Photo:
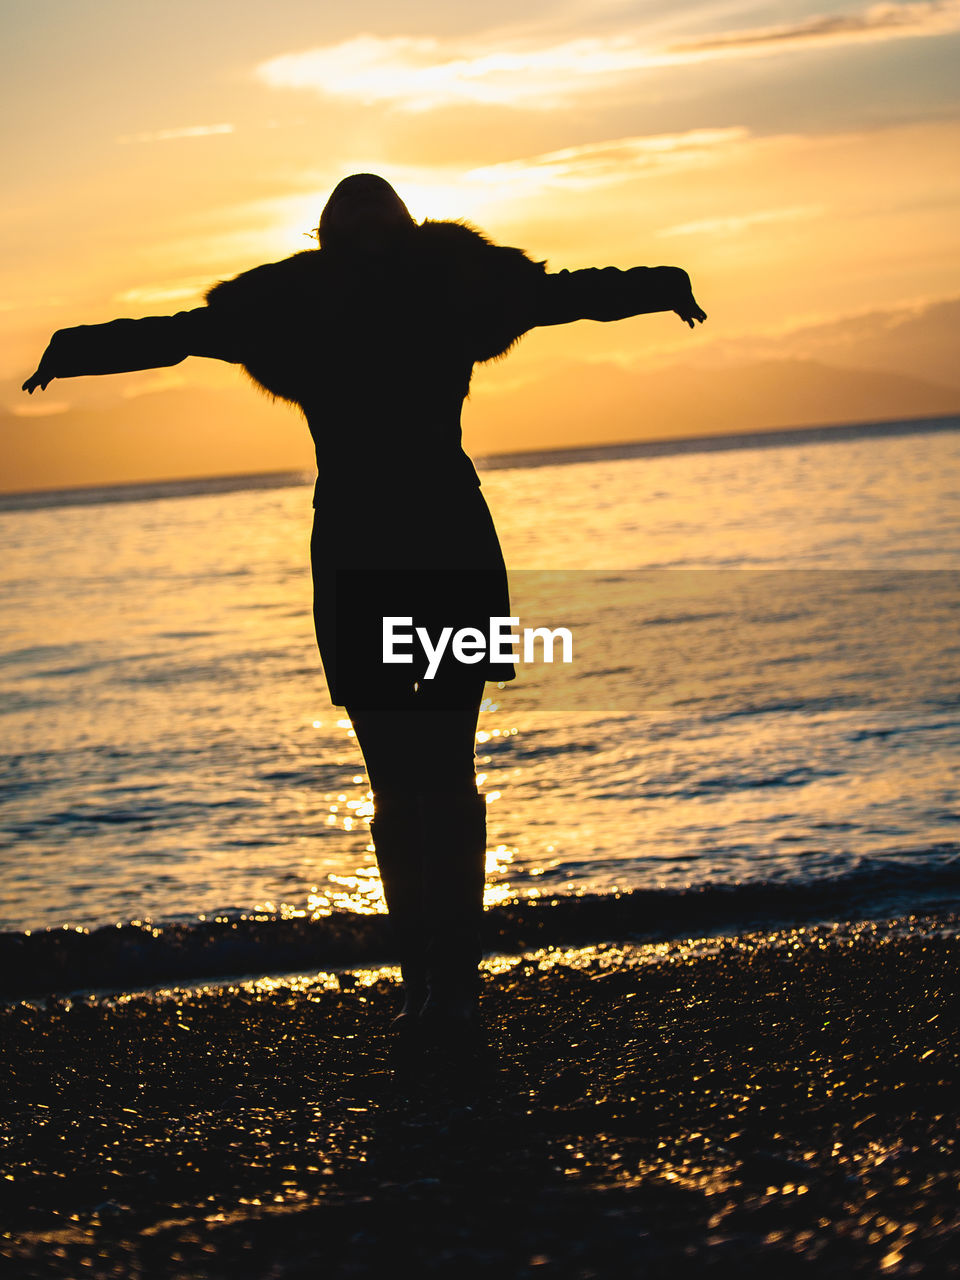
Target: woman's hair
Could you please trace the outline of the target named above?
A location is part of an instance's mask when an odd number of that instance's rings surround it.
[[[333,190],[322,212],[316,234],[320,248],[341,247],[357,249],[378,249],[402,232],[416,225],[406,206],[394,189],[385,179],[373,174],[356,174],[343,179]]]

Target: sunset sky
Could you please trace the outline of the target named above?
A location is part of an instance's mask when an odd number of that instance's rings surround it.
[[[375,170],[393,182],[416,217],[465,217],[500,242],[520,245],[552,268],[675,263],[688,268],[709,322],[694,334],[669,314],[534,332],[504,364],[478,371],[463,421],[472,453],[960,411],[960,87],[960,0],[867,4],[813,0],[660,4],[589,1],[468,4],[225,0],[7,0],[3,7],[4,159],[0,489],[9,490],[311,466],[309,438],[296,413],[257,396],[234,367],[193,359],[166,371],[59,381],[28,399],[19,389],[55,328],[196,307],[210,282],[305,248],[328,192],[345,173]]]

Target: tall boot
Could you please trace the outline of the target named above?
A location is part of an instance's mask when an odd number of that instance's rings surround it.
[[[399,959],[403,984],[404,1002],[396,1022],[412,1023],[426,1000],[428,990],[423,889],[424,884],[420,815],[415,794],[389,797],[374,795],[375,816],[371,823],[371,832],[394,941]]]
[[[426,925],[426,975],[429,994],[422,1014],[424,1022],[465,1028],[477,1022],[480,986],[478,967],[482,954],[481,937],[486,855],[486,801],[474,791],[422,794],[424,901]]]

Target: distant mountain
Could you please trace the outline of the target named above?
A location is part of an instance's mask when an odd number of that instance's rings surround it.
[[[899,374],[839,368],[811,360],[772,360],[705,371],[682,366],[643,372],[612,364],[569,364],[551,376],[503,391],[480,384],[467,406],[468,444],[478,451],[496,452],[517,449],[586,445],[598,441],[660,439],[783,428],[816,424],[883,420],[960,412],[960,389]]]
[[[800,326],[779,334],[747,334],[735,339],[722,337],[710,344],[715,352],[726,352],[730,364],[746,365],[762,360],[795,358],[820,362],[835,368],[900,374],[944,386],[960,387],[960,361],[957,357],[957,332],[960,325],[960,298],[945,298],[923,303],[898,305]]]
[[[175,388],[114,401],[105,407],[70,410],[47,416],[22,416],[0,412],[1,490],[12,491],[210,475],[261,472],[282,469],[310,469],[313,465],[312,443],[300,414],[286,405],[274,403],[250,388],[240,385],[234,390]],[[38,397],[64,398],[56,382],[44,393],[36,392],[29,408],[42,407]]]

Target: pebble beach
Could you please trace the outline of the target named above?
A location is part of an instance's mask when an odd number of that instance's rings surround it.
[[[381,968],[9,1001],[0,1011],[3,1075],[13,1086],[2,1124],[4,1189],[0,1259],[17,1277],[374,1277],[404,1265],[415,1274],[514,1277],[739,1275],[896,1276],[960,1274],[956,1125],[958,917],[940,915],[858,924],[809,926],[658,944],[603,944],[487,958],[483,986],[484,1046],[469,1056],[430,1047],[400,1053],[390,1023],[399,998],[395,970]]]

